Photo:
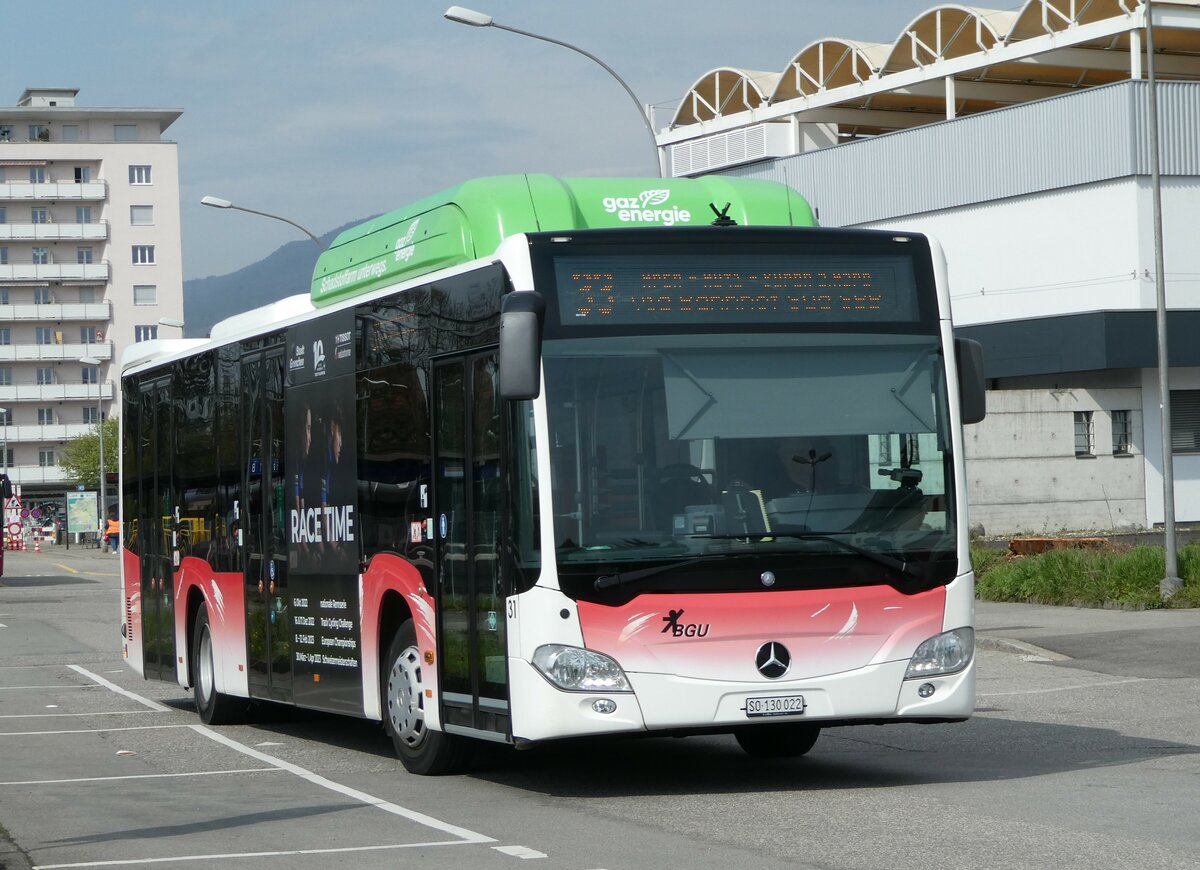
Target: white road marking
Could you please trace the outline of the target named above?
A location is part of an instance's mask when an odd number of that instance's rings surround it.
[[[69,685],[53,685],[31,686],[0,686],[0,691],[7,690],[47,690],[70,689],[86,689],[101,688],[101,686],[95,685],[89,685],[71,684]]]
[[[144,715],[146,711],[136,710],[131,711],[107,711],[90,713],[86,712],[82,713],[53,713],[31,714],[10,714],[0,715],[0,719],[50,718],[84,717],[95,716],[122,715]]]
[[[110,681],[79,666],[73,664],[68,667],[92,680],[96,683],[105,687],[118,694],[138,702],[158,712],[172,712],[170,708],[117,686]]]
[[[69,868],[82,868],[143,865],[176,862],[225,860],[239,858],[258,858],[309,855],[356,853],[442,846],[469,845],[472,841],[460,840],[426,842],[354,847],[234,853],[193,855],[138,859],[124,859],[88,862],[34,865],[33,870],[69,870]]]
[[[1065,691],[1096,688],[1121,685],[1132,683],[1148,681],[1148,678],[1131,678],[1122,680],[1073,685],[1051,688],[1018,691],[979,693],[978,698],[1040,694],[1053,693]]]
[[[446,833],[472,843],[495,843],[496,839],[473,831],[441,821],[425,814],[411,810],[325,778],[306,769],[261,752],[216,732],[203,725],[194,724],[189,727],[212,740],[261,761],[278,767],[321,787],[417,823]]]
[[[52,735],[108,733],[126,731],[180,728],[190,727],[182,724],[168,724],[144,726],[114,727],[106,728],[84,729],[52,730],[17,732],[0,732],[0,737],[17,736],[48,736]]]
[[[514,845],[512,846],[492,846],[494,850],[507,855],[523,859],[535,859],[548,857],[546,854],[523,846]]]
[[[202,771],[165,774],[147,774],[46,780],[34,781],[16,781],[0,782],[0,786],[21,786],[62,784],[92,782],[103,782],[139,779],[174,778],[246,773],[269,772],[273,773],[282,772],[277,767]]]

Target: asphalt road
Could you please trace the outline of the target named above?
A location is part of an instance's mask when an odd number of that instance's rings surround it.
[[[1200,867],[1200,831],[1191,818],[1200,802],[1199,611],[1137,613],[979,604],[979,712],[969,723],[828,729],[805,759],[768,763],[749,760],[728,736],[570,743],[524,753],[492,751],[472,774],[434,779],[411,777],[395,760],[377,724],[279,708],[247,725],[206,729],[196,720],[188,693],[171,684],[142,681],[119,661],[116,558],[58,546],[37,554],[8,554],[0,599],[0,867],[322,868],[351,861],[355,867],[508,868],[527,860],[544,869],[619,870],[626,868],[958,868]]]

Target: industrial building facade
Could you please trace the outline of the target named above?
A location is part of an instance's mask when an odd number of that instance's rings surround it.
[[[92,430],[113,408],[119,376],[115,367],[125,346],[157,336],[161,319],[179,320],[183,312],[177,145],[162,134],[182,114],[178,109],[88,108],[76,106],[76,89],[30,88],[13,107],[0,107],[0,396],[3,466],[28,502],[56,498],[75,485],[59,466],[62,451],[69,440]]]
[[[810,199],[823,225],[889,228],[926,232],[940,240],[947,255],[954,318],[959,333],[983,342],[989,387],[987,419],[967,431],[972,522],[991,534],[1151,527],[1163,521],[1162,456],[1157,367],[1155,254],[1149,146],[1146,7],[1131,0],[1031,0],[1014,12],[940,5],[919,16],[888,46],[825,39],[804,48],[781,74],[716,69],[693,85],[658,139],[670,175],[717,173],[787,182]],[[1160,135],[1162,215],[1170,349],[1171,431],[1177,519],[1200,522],[1200,251],[1195,228],[1200,209],[1200,3],[1153,3],[1155,64]]]

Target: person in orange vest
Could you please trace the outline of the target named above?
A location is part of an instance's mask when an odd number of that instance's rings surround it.
[[[120,527],[119,522],[115,516],[110,515],[106,523],[105,538],[111,552],[115,553],[119,550]]]

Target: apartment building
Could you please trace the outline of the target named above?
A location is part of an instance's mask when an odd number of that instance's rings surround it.
[[[1001,11],[947,3],[920,12],[889,44],[830,37],[800,47],[786,68],[768,72],[717,67],[693,83],[656,135],[668,175],[711,173],[784,181],[806,196],[824,225],[928,231],[945,249],[956,331],[983,343],[989,388],[987,420],[966,430],[972,520],[991,534],[1154,526],[1164,521],[1164,457],[1157,364],[1155,212],[1161,213],[1170,361],[1170,443],[1177,519],[1200,523],[1200,249],[1194,238],[1200,199],[1200,3],[1195,0],[1026,0]],[[1151,167],[1149,77],[1152,56],[1156,83],[1162,206],[1156,210]]]
[[[77,486],[58,466],[64,445],[119,409],[119,358],[127,345],[177,330],[159,321],[182,321],[183,312],[177,145],[163,136],[182,111],[162,108],[92,108],[77,105],[75,88],[28,88],[14,107],[0,107],[0,409],[0,459],[27,502],[55,499]],[[117,444],[105,445],[116,455]]]

